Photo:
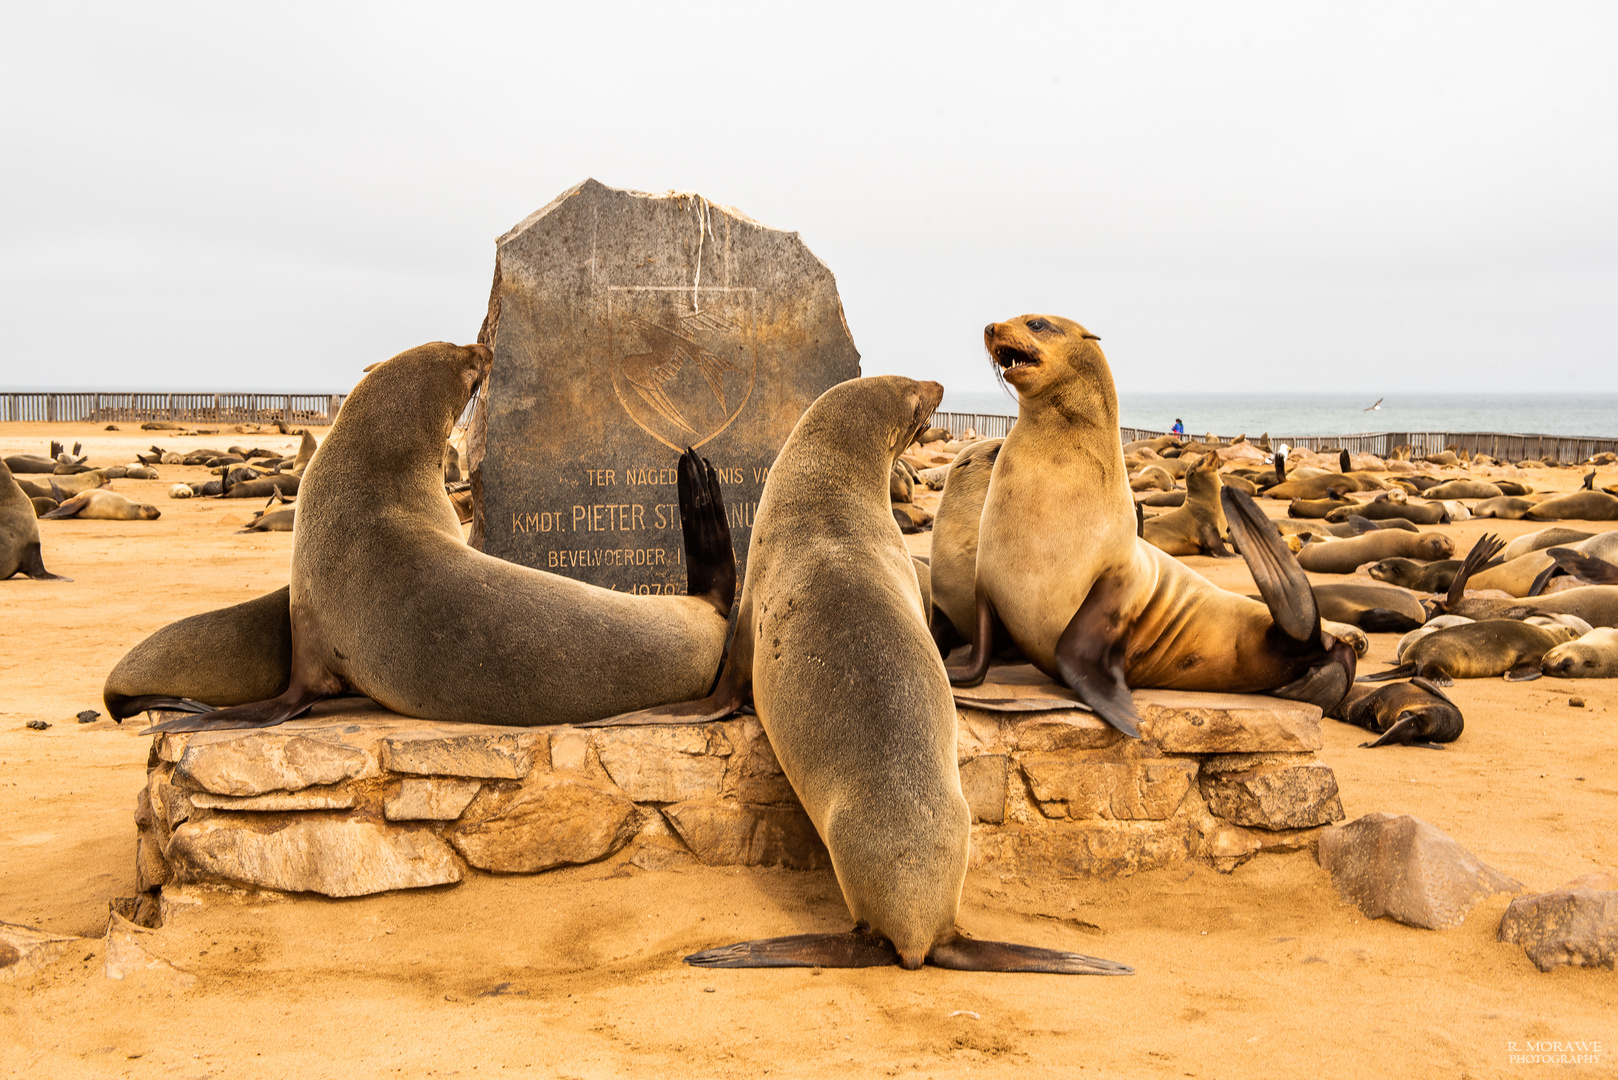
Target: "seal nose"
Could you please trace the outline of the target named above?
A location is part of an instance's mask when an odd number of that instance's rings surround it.
[[[992,338],[994,335],[996,327],[995,322],[985,325],[984,332],[986,338]]]

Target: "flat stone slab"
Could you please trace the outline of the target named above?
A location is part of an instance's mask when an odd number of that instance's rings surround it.
[[[453,883],[469,872],[530,873],[621,856],[641,868],[672,869],[691,864],[829,867],[830,857],[782,772],[758,718],[743,716],[706,724],[596,729],[529,729],[423,722],[376,710],[348,709],[267,729],[155,735],[146,786],[137,798],[137,881],[143,896],[202,883],[345,896]],[[1342,816],[1331,771],[1300,746],[1318,739],[1318,710],[1266,698],[1148,691],[1136,696],[1151,724],[1148,739],[1130,740],[1083,709],[960,709],[957,746],[962,788],[973,818],[972,866],[1004,874],[1060,872],[1107,877],[1199,857],[1227,870],[1260,851],[1296,849],[1313,841],[1315,824]],[[1034,677],[1014,671],[1007,685],[1038,688]]]
[[[1373,812],[1345,825],[1326,828],[1319,837],[1317,857],[1344,901],[1355,903],[1370,919],[1386,916],[1408,925],[1430,929],[1447,929],[1459,926],[1478,903],[1493,893],[1522,891],[1523,885],[1485,864],[1431,824],[1410,816]]]

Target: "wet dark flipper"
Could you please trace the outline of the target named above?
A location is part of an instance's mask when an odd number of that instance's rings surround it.
[[[946,668],[951,685],[965,687],[977,686],[986,677],[994,649],[998,621],[989,598],[980,589],[976,599],[974,635],[966,668]]]
[[[1558,563],[1554,561],[1534,578],[1525,594],[1526,599],[1541,596],[1550,579],[1559,571],[1563,569]]]
[[[1277,628],[1294,641],[1313,643],[1320,641],[1320,619],[1317,603],[1306,576],[1275,527],[1246,494],[1228,487],[1221,490],[1221,498],[1236,547],[1247,563],[1255,582]]]
[[[1546,553],[1555,560],[1556,565],[1569,574],[1592,584],[1610,585],[1618,583],[1618,567],[1612,563],[1568,548],[1552,548]]]
[[[736,593],[736,561],[722,495],[716,473],[711,465],[688,448],[680,457],[677,472],[677,486],[688,575],[688,595],[707,597],[720,613],[728,618]]]
[[[1360,744],[1362,748],[1376,747],[1409,743],[1412,737],[1419,734],[1418,718],[1406,715],[1401,717],[1374,741]]]
[[[1082,954],[997,941],[984,941],[958,936],[952,941],[935,946],[926,959],[928,964],[949,970],[1018,973],[1039,973],[1089,975],[1132,975],[1135,969],[1119,963]]]
[[[1361,613],[1356,625],[1361,629],[1368,632],[1406,632],[1417,628],[1424,623],[1418,622],[1406,613],[1384,608],[1370,608]]]
[[[684,961],[694,966],[716,968],[808,967],[835,968],[860,968],[898,965],[898,953],[890,942],[871,934],[852,931],[838,934],[807,934],[755,940],[705,950],[686,956]]]
[[[1121,611],[1123,587],[1117,577],[1104,575],[1097,579],[1058,641],[1055,652],[1056,665],[1063,682],[1102,719],[1132,738],[1140,738],[1139,719],[1125,681],[1124,664],[1128,628]]]
[[[1515,666],[1504,673],[1504,680],[1513,682],[1530,681],[1540,678],[1543,673],[1538,663],[1523,663]]]
[[[1338,642],[1328,657],[1292,682],[1268,692],[1271,696],[1314,704],[1328,713],[1342,701],[1355,679],[1355,654],[1345,642]]]
[[[1505,543],[1497,534],[1485,534],[1478,539],[1463,560],[1453,579],[1444,604],[1445,611],[1457,604],[1464,598],[1466,581],[1474,574],[1480,571],[1489,561],[1505,547]]]
[[[168,695],[141,695],[106,700],[111,718],[116,722],[143,712],[157,710],[204,714],[217,711],[216,707],[187,698]]]
[[[1357,682],[1382,682],[1416,675],[1418,669],[1414,663],[1404,663],[1381,672],[1358,676]]]
[[[188,732],[214,730],[252,729],[275,726],[300,717],[317,703],[334,695],[303,688],[295,684],[279,697],[215,710],[200,714],[176,717],[147,728],[144,732]]]
[[[961,643],[963,639],[951,620],[935,604],[931,609],[929,621],[929,631],[942,656],[947,657],[954,647]]]

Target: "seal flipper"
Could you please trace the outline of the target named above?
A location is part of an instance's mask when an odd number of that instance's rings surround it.
[[[709,599],[721,616],[728,618],[735,600],[736,584],[736,559],[717,475],[710,463],[688,448],[679,458],[677,484],[688,577],[688,594]]]
[[[1609,585],[1618,584],[1618,567],[1612,563],[1568,548],[1556,547],[1546,553],[1555,560],[1555,565],[1574,577],[1592,584]]]
[[[965,668],[945,668],[951,686],[971,687],[980,684],[986,676],[994,650],[995,638],[999,625],[999,621],[988,595],[979,588],[976,598],[976,621],[969,659]]]
[[[1058,641],[1055,652],[1056,666],[1064,683],[1102,719],[1132,738],[1140,738],[1138,714],[1125,681],[1124,664],[1129,630],[1121,616],[1120,603],[1123,590],[1118,578],[1102,574],[1095,582]]]
[[[717,968],[808,967],[837,968],[863,968],[898,965],[898,951],[884,938],[857,930],[838,934],[805,934],[755,940],[700,951],[684,957],[685,962],[694,966]]]
[[[1407,662],[1388,669],[1381,672],[1359,676],[1356,681],[1364,683],[1389,681],[1400,678],[1417,675],[1417,665],[1412,662]]]
[[[20,561],[19,570],[26,577],[36,580],[49,580],[70,581],[73,579],[51,573],[44,567],[42,559],[42,551],[40,542],[36,541],[26,546]]]
[[[1319,609],[1307,577],[1285,544],[1276,528],[1245,493],[1225,487],[1221,492],[1221,498],[1236,547],[1247,563],[1260,593],[1277,627],[1293,641],[1315,643],[1321,638]]]
[[[281,697],[211,711],[199,714],[176,717],[148,727],[145,732],[189,732],[211,730],[247,729],[275,726],[303,715],[316,703],[337,695],[300,685],[295,676],[292,685]]]
[[[1466,581],[1505,547],[1505,543],[1497,534],[1484,534],[1475,543],[1464,558],[1451,583],[1450,588],[1442,603],[1437,606],[1439,612],[1451,611],[1464,598]]]
[[[948,970],[1095,975],[1132,975],[1135,969],[1119,963],[1082,954],[998,941],[982,941],[958,935],[951,940],[935,946],[927,956],[927,964]]]

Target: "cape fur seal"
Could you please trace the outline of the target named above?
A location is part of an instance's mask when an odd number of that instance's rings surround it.
[[[1584,490],[1570,494],[1554,497],[1538,503],[1525,513],[1524,518],[1532,520],[1564,520],[1605,521],[1618,520],[1618,497],[1602,491]]]
[[[1355,537],[1309,543],[1299,553],[1296,560],[1307,572],[1352,574],[1359,566],[1393,557],[1402,557],[1425,561],[1447,560],[1454,552],[1454,544],[1448,537],[1434,533],[1412,534],[1397,530],[1378,530]]]
[[[1574,641],[1555,646],[1543,656],[1540,669],[1545,675],[1563,678],[1618,678],[1618,630],[1611,627],[1592,628]]]
[[[43,565],[39,530],[35,506],[31,498],[23,492],[6,464],[0,461],[0,581],[21,573],[27,577],[40,580],[69,580],[49,572]]]
[[[1093,333],[1060,317],[1029,315],[986,327],[985,341],[991,360],[1019,395],[1019,418],[1004,441],[993,470],[980,526],[972,652],[966,668],[950,673],[956,685],[972,685],[985,678],[999,625],[1037,668],[1064,683],[1101,717],[1131,736],[1139,733],[1129,686],[1272,693],[1332,707],[1345,693],[1356,664],[1352,648],[1321,632],[1319,613],[1306,577],[1272,525],[1245,495],[1226,489],[1220,494],[1232,537],[1252,571],[1264,603],[1221,589],[1136,535],[1136,521],[1117,432],[1118,406],[1110,369]]]
[[[1405,589],[1349,583],[1315,584],[1313,588],[1322,618],[1355,626],[1370,632],[1406,632],[1426,623],[1426,613],[1420,602]]]
[[[153,505],[136,503],[122,495],[109,490],[91,489],[74,496],[59,504],[57,508],[41,515],[41,519],[58,519],[75,518],[91,520],[156,520],[162,513]]]
[[[1218,459],[1211,454],[1197,460],[1185,473],[1186,493],[1184,504],[1178,508],[1144,521],[1140,535],[1149,543],[1168,554],[1178,556],[1205,554],[1216,557],[1235,557],[1223,542],[1227,526],[1220,500],[1221,483]]]
[[[295,718],[319,700],[347,693],[359,693],[396,712],[417,718],[523,726],[576,723],[702,693],[711,683],[720,661],[735,584],[735,563],[716,475],[692,452],[680,457],[678,481],[690,595],[639,595],[606,589],[496,559],[469,547],[441,479],[442,445],[459,413],[488,372],[492,354],[486,347],[432,343],[380,363],[358,384],[306,472],[296,516],[289,599],[292,651],[288,686],[279,696],[156,725],[166,731],[268,726]],[[172,652],[174,669],[229,661],[216,653]]]
[[[933,524],[930,572],[931,597],[930,628],[943,653],[956,643],[967,640],[972,630],[975,606],[975,582],[979,524],[993,466],[1004,440],[991,438],[971,445],[961,451],[949,468]]]
[[[1381,736],[1376,741],[1361,744],[1362,748],[1403,744],[1442,750],[1441,744],[1454,741],[1464,730],[1464,719],[1460,710],[1435,682],[1422,678],[1373,688],[1362,683],[1353,687],[1342,703],[1330,714],[1336,719],[1362,727]]]
[[[801,935],[741,943],[692,954],[687,962],[712,967],[932,965],[954,969],[1127,975],[1122,965],[1077,954],[967,938],[955,926],[968,859],[971,823],[956,760],[957,714],[943,663],[927,627],[916,572],[888,509],[887,482],[893,459],[926,423],[943,394],[940,384],[884,375],[839,383],[809,405],[773,463],[757,507],[735,635],[716,690],[706,698],[607,721],[611,723],[684,723],[726,715],[750,698],[778,761],[828,850],[856,929],[853,933]]]
[[[1578,636],[1572,628],[1561,626],[1537,626],[1513,619],[1485,619],[1438,630],[1413,642],[1405,651],[1401,664],[1384,671],[1360,677],[1360,682],[1376,682],[1416,675],[1445,687],[1457,678],[1484,678],[1504,675],[1509,681],[1524,681],[1540,677],[1542,657],[1551,649]]]

